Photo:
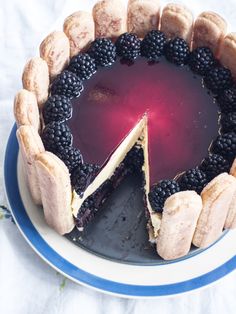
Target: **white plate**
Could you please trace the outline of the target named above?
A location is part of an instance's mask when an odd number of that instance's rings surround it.
[[[197,289],[212,283],[221,278],[236,268],[236,231],[231,231],[226,233],[213,245],[209,248],[189,257],[175,261],[156,265],[144,266],[131,265],[113,261],[100,257],[94,255],[75,245],[64,237],[60,236],[46,225],[41,208],[34,205],[28,191],[22,169],[21,163],[18,159],[18,146],[15,134],[16,130],[15,125],[10,135],[5,156],[5,167],[4,165],[6,191],[10,207],[16,223],[26,240],[37,253],[49,264],[67,277],[74,281],[100,290],[104,292],[126,297],[149,297],[166,296],[178,294]]]

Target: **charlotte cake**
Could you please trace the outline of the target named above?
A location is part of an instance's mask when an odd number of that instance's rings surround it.
[[[69,16],[64,23],[64,32],[56,31],[48,35],[40,46],[40,56],[29,60],[25,67],[22,78],[24,90],[19,92],[15,99],[15,115],[18,126],[17,136],[31,194],[36,205],[42,202],[46,222],[60,234],[69,233],[75,225],[82,230],[93,217],[102,204],[127,174],[136,167],[143,174],[143,184],[141,192],[144,196],[150,240],[156,243],[158,254],[165,259],[172,259],[187,255],[192,242],[196,247],[205,247],[217,240],[224,228],[233,228],[236,224],[235,203],[236,179],[235,162],[229,170],[236,153],[235,124],[236,96],[230,71],[216,63],[216,57],[235,74],[234,55],[236,51],[234,34],[226,34],[227,24],[220,16],[212,12],[202,12],[194,22],[191,12],[181,5],[169,4],[162,9],[159,1],[141,0],[129,0],[127,13],[122,1],[104,0],[94,5],[93,14],[79,11]],[[90,79],[98,68],[114,64],[116,59],[116,54],[124,61],[131,63],[140,55],[155,63],[164,54],[169,62],[182,66],[188,64],[191,70],[204,77],[204,84],[215,96],[222,112],[221,123],[221,132],[210,147],[210,154],[199,167],[189,170],[171,180],[162,180],[150,188],[150,156],[148,155],[150,127],[147,120],[151,118],[147,108],[126,134],[115,144],[110,154],[99,167],[87,164],[82,158],[80,151],[72,146],[72,136],[68,127],[62,120],[70,119],[72,112],[71,99],[77,99],[82,93],[84,81]],[[95,98],[115,101],[114,95],[108,90],[99,88],[92,92]],[[46,124],[39,136],[39,113],[36,107],[36,98],[39,107],[41,120]],[[126,29],[135,34],[125,33]]]

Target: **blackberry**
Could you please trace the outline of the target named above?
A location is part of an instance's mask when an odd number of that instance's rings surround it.
[[[161,56],[162,56],[164,52],[164,48],[166,41],[166,37],[163,32],[157,30],[153,30],[146,34],[146,35],[141,43],[141,55],[151,61],[158,61]]]
[[[216,100],[220,107],[221,112],[224,113],[236,112],[236,88],[231,88],[225,90],[216,97]]]
[[[214,67],[207,72],[204,78],[204,83],[207,88],[211,91],[216,94],[218,94],[224,90],[230,88],[233,83],[232,75],[230,70],[222,66],[217,66],[215,67]]]
[[[55,154],[64,162],[68,169],[71,174],[73,170],[81,164],[82,164],[82,156],[80,150],[79,150],[76,148],[69,146],[67,147],[66,147],[61,150],[56,151],[56,153]]]
[[[83,193],[89,184],[92,182],[96,175],[99,171],[100,167],[98,165],[94,164],[81,164],[72,172],[71,181],[72,185],[79,196],[83,197]]]
[[[157,212],[162,212],[163,210],[164,204],[167,198],[173,194],[174,194],[180,191],[180,188],[178,183],[174,180],[162,180],[157,184],[153,185],[149,193],[148,197],[153,210]]]
[[[88,54],[94,59],[97,66],[101,66],[103,67],[111,65],[115,62],[116,58],[116,48],[115,46],[110,39],[104,38],[97,38],[92,42],[90,47],[88,51]]]
[[[121,57],[126,60],[133,60],[137,58],[140,54],[140,51],[141,41],[137,36],[136,34],[130,33],[125,33],[121,35],[120,35],[117,40],[115,44],[117,53],[117,55]]]
[[[199,167],[199,169],[206,173],[207,177],[207,178],[209,181],[211,180],[218,175],[224,172],[228,172],[230,170],[230,166],[229,162],[220,155],[216,154],[210,154],[209,156],[204,159]]]
[[[164,49],[164,53],[166,57],[167,60],[177,65],[183,65],[187,63],[188,62],[189,54],[190,53],[188,45],[185,40],[178,37],[168,41],[165,45]]]
[[[143,166],[144,160],[143,150],[140,146],[136,145],[128,152],[125,158],[124,163],[127,168],[129,168],[130,173],[131,172],[140,171],[142,166]]]
[[[193,190],[197,192],[197,193],[201,193],[202,190],[208,182],[206,174],[201,170],[197,167],[184,172],[178,179],[178,181],[180,188],[182,191],[187,190]]]
[[[65,71],[58,75],[53,82],[51,86],[51,94],[54,95],[63,95],[69,98],[73,98],[79,96],[83,89],[83,85],[80,79],[73,73],[69,71],[65,70]]]
[[[203,75],[209,70],[212,68],[215,63],[215,59],[213,54],[211,50],[207,47],[198,47],[191,52],[189,58],[189,63],[190,69],[194,72],[198,74]]]
[[[231,132],[235,132],[236,134],[236,112],[232,112],[232,113],[225,114],[221,114],[220,122],[221,128],[221,132],[224,133]]]
[[[218,154],[222,156],[226,159],[232,162],[236,155],[236,133],[232,132],[231,132],[220,135],[213,141],[213,142],[211,146],[211,152]]]
[[[43,109],[43,113],[44,123],[47,124],[50,122],[55,121],[64,121],[70,118],[72,113],[72,106],[70,100],[70,99],[65,96],[61,95],[53,95],[55,96],[50,96],[46,102]]]
[[[95,62],[95,60],[88,55],[90,54],[84,53],[79,53],[79,54],[73,57],[70,62],[68,68],[68,70],[72,72],[78,76],[81,80],[86,80],[88,79],[96,72],[97,68]]]
[[[65,147],[73,145],[72,144],[72,135],[69,128],[65,123],[61,122],[54,121],[48,124],[47,124],[43,131],[41,136],[46,150],[56,153],[58,151],[62,151]]]

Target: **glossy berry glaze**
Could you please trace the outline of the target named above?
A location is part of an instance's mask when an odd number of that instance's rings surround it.
[[[146,60],[139,58],[132,65],[122,64],[118,61],[109,68],[99,69],[97,73],[84,84],[85,88],[80,97],[73,100],[73,114],[68,123],[74,137],[73,145],[81,150],[85,161],[102,165],[117,146],[142,116],[146,111],[148,115],[149,149],[151,184],[162,179],[169,179],[175,177],[178,173],[198,165],[207,154],[209,145],[218,132],[218,118],[217,105],[213,102],[213,98],[202,86],[201,78],[197,77],[186,67],[178,67],[162,59],[158,64],[148,64]]]

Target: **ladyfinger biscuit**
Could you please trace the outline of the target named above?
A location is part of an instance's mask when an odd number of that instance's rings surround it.
[[[180,4],[167,4],[164,8],[162,12],[160,25],[160,30],[165,33],[165,34],[169,40],[170,39],[177,37],[183,38],[185,40],[189,43],[191,42],[193,26],[193,17],[192,13],[189,9],[184,6]]]
[[[230,203],[228,212],[224,227],[226,229],[232,229],[236,228],[236,188]]]
[[[228,33],[221,43],[220,50],[220,54],[219,58],[222,64],[226,67],[230,69],[234,78],[236,78],[236,57],[235,59],[236,53],[236,33]]]
[[[70,52],[70,45],[69,40],[63,31],[55,31],[51,33],[41,42],[40,47],[40,54],[41,58],[45,60],[47,62],[50,76],[52,79],[61,72],[68,63],[69,62]]]
[[[189,252],[191,245],[192,240],[195,229],[200,213],[202,209],[202,201],[200,196],[194,191],[182,191],[174,194],[167,199],[164,205],[164,207],[159,235],[157,238],[157,252],[163,259],[168,260],[175,259],[181,257],[185,255]]]
[[[71,201],[72,195],[69,171],[63,162],[55,155],[46,151],[36,156],[36,167],[38,175],[39,180],[39,184],[41,193],[45,219],[48,225],[56,230],[61,235],[68,233],[74,228],[74,221],[72,213],[71,205]]]
[[[16,122],[18,127],[22,125],[30,125],[35,128],[35,130],[39,131],[40,124],[39,111],[36,97],[34,93],[23,89],[16,94],[14,101],[14,114]]]
[[[230,204],[228,214],[225,223],[224,228],[227,229],[231,229],[236,228],[236,190],[233,196]],[[235,159],[232,165],[230,170],[230,174],[236,178],[236,159]]]
[[[236,177],[236,157],[232,165],[230,170],[230,174],[235,177]]]
[[[31,59],[25,65],[22,77],[22,81],[24,89],[35,93],[37,99],[38,105],[41,108],[48,97],[49,81],[49,72],[47,63],[41,58],[39,57],[35,57]]]
[[[121,34],[127,31],[127,10],[122,0],[102,0],[95,4],[93,11],[93,15],[95,26],[95,37],[104,37],[117,38]]]
[[[35,166],[35,156],[40,153],[44,151],[44,147],[41,139],[38,133],[34,127],[29,125],[20,126],[16,133],[22,158],[25,171],[27,177],[27,181],[33,200],[35,204],[42,204],[41,199],[41,195],[39,185],[38,177]]]
[[[78,11],[67,17],[64,22],[63,28],[65,33],[69,40],[70,46],[70,57],[76,56],[79,52],[83,51],[88,48],[89,44],[94,40],[94,22],[92,14],[87,12],[82,11]]]
[[[158,0],[131,0],[133,1],[129,1],[128,8],[127,26],[129,32],[135,33],[141,38],[143,38],[146,34],[148,32],[154,29],[157,29],[159,25],[160,13],[160,1]]]
[[[236,179],[232,176],[226,173],[223,173],[214,178],[203,190],[201,194],[202,199],[203,203],[203,208],[197,224],[193,239],[193,243],[195,246],[203,248],[208,246],[217,240],[222,233],[232,198],[235,192],[236,186]]]
[[[220,46],[222,41],[225,36],[227,29],[227,23],[222,17],[217,14],[213,12],[202,12],[197,18],[194,25],[193,36],[193,49],[197,47],[209,47],[217,58]]]

